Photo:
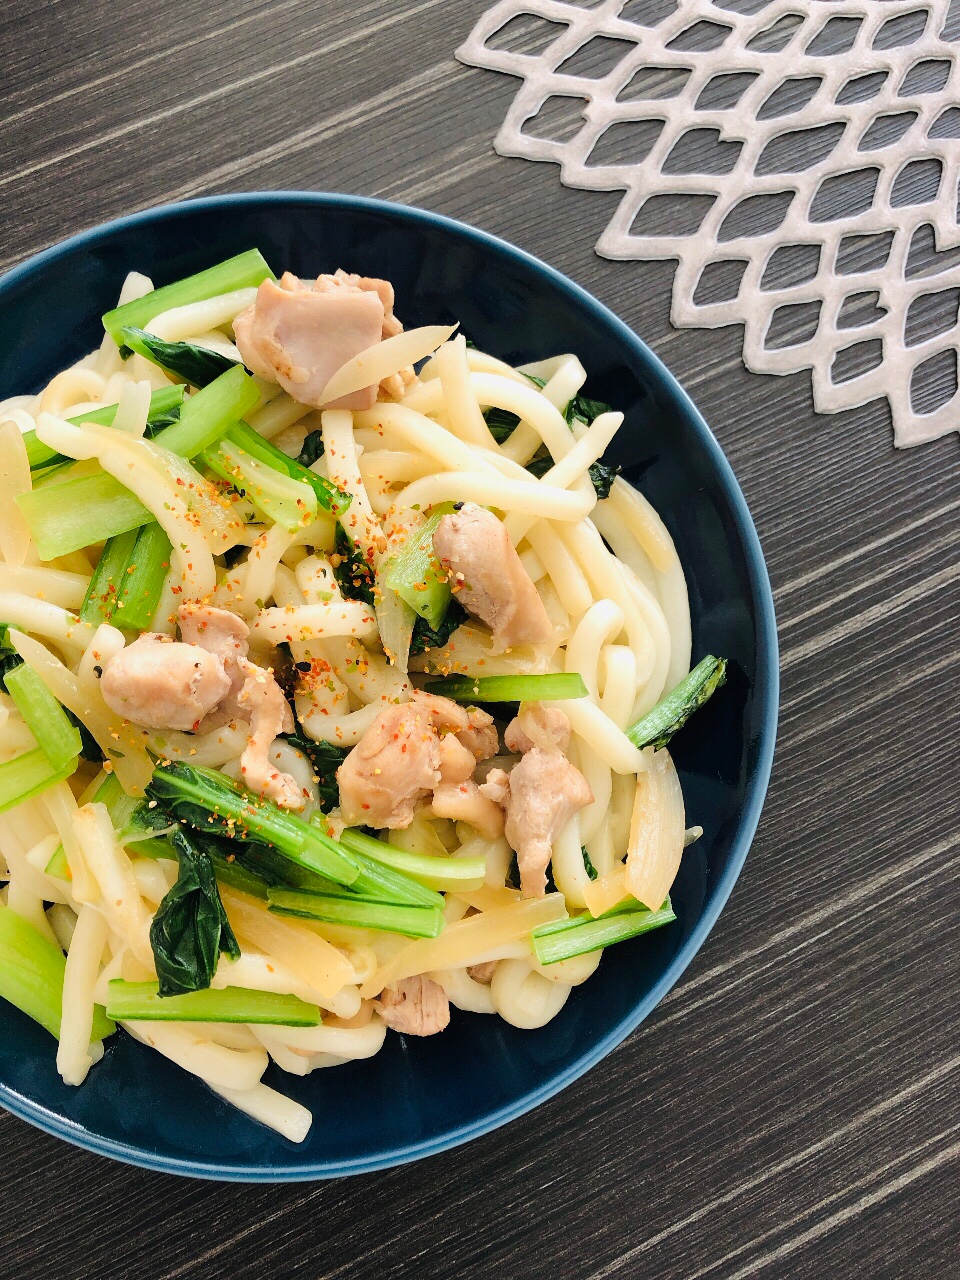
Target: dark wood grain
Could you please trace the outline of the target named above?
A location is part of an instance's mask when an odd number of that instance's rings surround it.
[[[956,834],[957,717],[954,684],[960,587],[956,439],[896,453],[883,403],[829,418],[815,416],[806,375],[770,380],[744,372],[737,330],[673,332],[668,320],[671,263],[607,263],[591,248],[618,197],[562,189],[555,167],[498,158],[490,147],[516,82],[460,66],[451,55],[488,0],[236,1],[232,4],[7,0],[0,29],[0,266],[117,214],[194,194],[296,186],[379,195],[436,209],[500,234],[555,264],[611,306],[647,340],[693,394],[735,467],[760,530],[777,595],[783,648],[784,714],[771,794],[753,851],[731,902],[689,972],[636,1035],[584,1080],[508,1128],[420,1165],[317,1186],[217,1186],[138,1171],[77,1151],[0,1112],[0,1276],[28,1280],[246,1277],[608,1277],[916,1280],[956,1274],[960,1257],[955,1210],[960,1132],[960,1048],[957,1031],[960,836]]]

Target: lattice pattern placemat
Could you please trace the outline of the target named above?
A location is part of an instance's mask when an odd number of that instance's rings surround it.
[[[580,189],[625,191],[619,207],[597,242],[597,253],[615,259],[679,259],[670,318],[676,326],[744,325],[743,360],[752,371],[778,374],[811,369],[816,409],[832,413],[886,395],[891,405],[897,445],[912,445],[958,429],[957,324],[960,295],[960,228],[958,222],[960,115],[955,37],[960,37],[960,13],[946,0],[550,0],[501,0],[484,15],[456,55],[465,62],[523,78],[494,146],[500,154],[560,163],[562,183]]]

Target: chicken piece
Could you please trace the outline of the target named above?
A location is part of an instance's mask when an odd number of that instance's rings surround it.
[[[229,691],[230,681],[220,657],[195,645],[175,641],[163,634],[144,633],[134,642],[119,652],[104,665],[99,687],[107,707],[126,719],[147,728],[192,731]]]
[[[565,751],[569,745],[571,733],[570,722],[561,709],[537,703],[525,703],[520,706],[518,715],[508,725],[504,733],[504,743],[510,751],[525,753],[535,746],[549,752]]]
[[[421,1036],[433,1035],[445,1029],[450,1021],[449,1002],[445,992],[437,982],[423,975],[416,975],[384,988],[375,1006],[381,1018],[386,1024],[402,1034]]]
[[[456,702],[444,697],[417,690],[412,695],[412,700],[427,711],[434,726],[438,731],[459,733],[468,729],[470,724],[468,712]]]
[[[384,307],[384,319],[380,339],[385,340],[403,332],[403,325],[393,312],[395,296],[392,284],[382,279],[363,277],[339,270],[332,275],[320,275],[313,286],[316,291],[326,291],[336,287],[376,292]],[[413,368],[409,366],[382,380],[379,387],[380,395],[393,400],[402,399],[407,387],[416,382],[418,378]]]
[[[497,967],[498,961],[494,960],[467,967],[466,971],[468,976],[474,981],[483,985],[489,985],[491,982]]]
[[[435,816],[470,824],[486,839],[495,839],[504,834],[504,812],[502,807],[484,793],[471,778],[458,783],[443,781],[435,788],[432,803],[432,809]]]
[[[240,758],[241,775],[247,788],[273,801],[282,807],[299,810],[304,807],[305,797],[299,785],[289,774],[279,771],[270,762],[269,751],[279,733],[292,731],[295,725],[292,712],[272,672],[241,658],[238,663],[245,678],[238,700],[242,716],[250,719],[250,733],[247,745]]]
[[[478,763],[472,752],[460,742],[457,735],[449,733],[440,740],[440,770],[442,783],[450,783],[455,784],[464,782],[471,778]]]
[[[552,855],[552,845],[569,819],[594,799],[591,789],[582,773],[560,752],[547,752],[532,746],[509,774],[509,792],[505,798],[506,812],[505,837],[517,854],[522,894],[527,897],[543,897],[546,885],[545,872]]]
[[[334,292],[370,292],[376,294],[385,310],[381,338],[386,339],[403,331],[403,325],[394,314],[395,292],[391,283],[383,279],[364,277],[338,269],[334,274],[319,274],[312,287],[315,292],[325,293]],[[297,280],[297,284],[304,288],[308,288]],[[285,273],[282,283],[289,273]]]
[[[486,778],[479,786],[481,793],[498,805],[505,806],[509,793],[509,774],[501,768],[491,768]]]
[[[467,709],[468,725],[456,735],[461,744],[471,751],[477,762],[489,759],[499,752],[499,742],[497,730],[491,715],[479,708]]]
[[[441,743],[430,708],[420,696],[406,703],[388,706],[381,711],[337,771],[342,815],[347,825],[365,824],[377,828],[398,829],[408,827],[413,818],[415,805],[440,781]],[[434,703],[447,699],[432,699]]]
[[[303,287],[294,277],[279,282],[266,280],[260,285],[255,302],[234,319],[234,336],[245,365],[255,374],[279,383],[297,402],[315,407],[369,409],[375,403],[378,387],[374,384],[326,404],[321,394],[332,376],[344,364],[381,340],[385,315],[383,303],[375,291],[343,287],[320,291]]]
[[[239,696],[246,678],[239,662],[248,655],[249,628],[241,618],[229,611],[209,606],[187,603],[178,608],[179,627],[182,639],[220,657],[230,682],[230,689],[215,710],[206,717],[200,727],[201,731],[214,730],[240,716]]]
[[[502,522],[492,513],[472,502],[465,502],[458,511],[442,518],[434,534],[433,545],[438,559],[449,572],[451,587],[460,603],[470,612],[490,627],[499,650],[517,645],[546,643],[553,635],[553,627],[536,587],[523,565]]]

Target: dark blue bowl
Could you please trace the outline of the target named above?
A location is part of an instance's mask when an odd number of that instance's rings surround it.
[[[759,542],[740,488],[715,439],[684,392],[652,352],[612,313],[553,269],[495,238],[433,214],[350,196],[271,192],[203,199],[131,216],[75,238],[28,261],[0,280],[0,397],[38,389],[53,373],[100,343],[100,314],[113,305],[125,273],[136,268],[164,284],[256,245],[274,266],[306,276],[340,267],[394,281],[400,314],[409,325],[456,319],[478,346],[514,363],[573,350],[589,370],[588,392],[627,413],[614,456],[660,512],[675,539],[690,587],[695,659],[710,651],[730,658],[729,682],[674,744],[690,821],[702,824],[706,835],[686,852],[673,895],[677,924],[611,950],[588,985],[575,989],[560,1016],[540,1031],[519,1031],[496,1018],[455,1012],[449,1029],[434,1039],[402,1041],[392,1034],[378,1057],[299,1079],[270,1070],[266,1078],[311,1108],[316,1118],[309,1140],[297,1147],[227,1106],[192,1077],[120,1033],[81,1089],[67,1088],[56,1075],[54,1042],[42,1029],[5,1003],[0,1010],[0,1103],[36,1126],[96,1152],[157,1170],[222,1179],[272,1181],[328,1177],[397,1165],[461,1143],[537,1106],[593,1066],[633,1031],[677,980],[702,944],[731,891],[755,831],[770,772],[777,716],[778,658],[772,598]]]

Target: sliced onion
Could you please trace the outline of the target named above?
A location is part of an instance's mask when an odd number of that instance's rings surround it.
[[[631,823],[625,881],[628,892],[651,910],[659,910],[666,900],[679,868],[685,841],[685,818],[682,791],[675,767],[667,749],[654,752],[648,750],[643,753],[650,760],[647,769],[639,775]]]

